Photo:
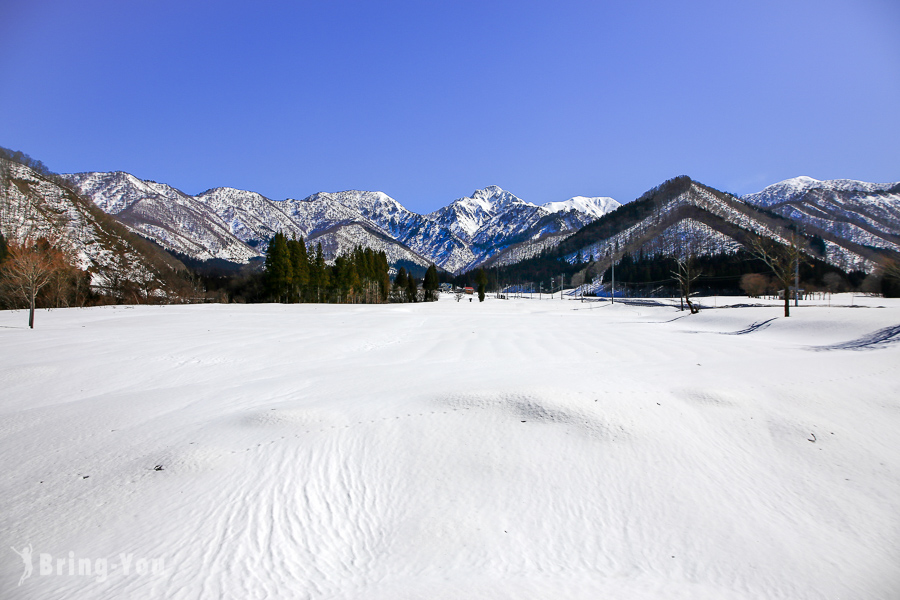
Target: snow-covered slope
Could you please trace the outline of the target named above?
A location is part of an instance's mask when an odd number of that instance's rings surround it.
[[[565,201],[557,202],[549,202],[540,206],[551,212],[562,212],[573,210],[585,214],[592,215],[596,218],[602,217],[605,214],[621,206],[621,203],[610,197],[592,197],[576,196]]]
[[[18,163],[0,159],[0,232],[8,240],[20,243],[44,238],[56,244],[70,255],[78,268],[91,273],[93,285],[102,287],[112,279],[132,282],[142,289],[162,288],[179,264],[157,249],[133,238],[124,228],[79,195],[65,182]],[[120,212],[133,200],[132,196],[120,194],[116,203],[106,207]],[[165,192],[154,189],[153,194]]]
[[[411,250],[421,257],[414,262],[418,263],[424,258],[426,262],[432,262],[449,271],[457,271],[472,260],[472,254],[467,244],[448,229],[426,217],[410,211],[388,195],[381,192],[347,191],[336,193],[317,193],[300,202],[323,207],[341,206],[361,218],[384,235],[397,241],[402,246]],[[320,219],[328,227],[339,220],[333,219]],[[301,220],[302,205],[298,205],[298,209],[294,214]]]
[[[365,243],[370,233],[383,238],[381,242],[390,256],[416,255],[410,258],[417,264],[434,263],[447,270],[455,272],[478,265],[510,245],[549,234],[575,230],[616,204],[610,199],[581,197],[541,208],[495,186],[479,190],[471,197],[459,199],[440,211],[424,216],[410,211],[383,192],[353,191],[314,194],[301,200],[275,201],[256,193],[228,188],[216,188],[192,197],[166,185],[140,180],[126,173],[82,173],[66,176],[100,207],[134,230],[168,249],[202,260],[217,258],[238,262],[245,262],[264,253],[269,239],[277,232],[304,237],[308,243],[314,244],[320,241],[337,253]],[[328,240],[318,240],[327,231]],[[336,235],[343,226],[349,230]]]
[[[742,198],[750,204],[762,207],[803,224],[827,231],[839,238],[864,246],[900,252],[900,183],[871,183],[844,179],[820,181],[807,177],[798,177],[774,184],[757,193],[747,195]]]
[[[806,176],[800,176],[776,183],[766,187],[762,191],[742,196],[747,202],[760,206],[770,206],[797,200],[810,191],[817,189],[853,193],[860,195],[880,194],[895,189],[900,183],[873,183],[847,179],[819,180]]]
[[[474,257],[465,269],[470,269],[504,254],[512,246],[532,245],[548,237],[573,232],[620,205],[612,199],[578,197],[562,202],[550,203],[540,206],[525,201],[495,185],[474,192],[472,196],[460,198],[443,208],[428,215],[433,220],[451,230],[456,235],[470,244]]]
[[[882,260],[875,249],[900,250],[900,212],[896,205],[896,195],[889,184],[868,184],[855,188],[847,181],[835,187],[844,191],[823,191],[806,178],[774,186],[760,198],[736,198],[683,176],[668,181],[648,192],[621,211],[615,211],[585,227],[570,237],[551,240],[569,262],[593,256],[604,270],[614,256],[619,257],[625,253],[650,255],[659,254],[671,256],[733,252],[747,246],[754,233],[787,244],[792,221],[801,221],[804,235],[819,237],[819,248],[810,244],[805,252],[847,271],[859,270],[869,272]],[[516,248],[518,256],[501,255],[495,262],[502,264],[518,261],[534,251]]]
[[[489,599],[759,600],[888,599],[900,598],[900,459],[895,438],[900,426],[900,304],[887,299],[836,297],[831,306],[801,306],[784,320],[777,305],[705,311],[683,318],[672,307],[529,300],[378,305],[211,305],[55,310],[39,316],[40,329],[28,331],[22,311],[0,311],[0,449],[5,461],[0,486],[0,596],[6,600],[140,598],[302,598],[306,600]],[[29,578],[19,555],[30,544],[34,563]]]

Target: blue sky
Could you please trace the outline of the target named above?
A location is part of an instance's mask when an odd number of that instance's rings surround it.
[[[880,182],[900,180],[900,3],[890,0],[683,1],[499,2],[461,0],[261,2],[140,0],[94,1],[2,0],[0,14],[0,145],[26,152],[58,172],[123,170],[195,193],[221,185],[253,190],[275,199],[350,189],[381,190],[417,212],[428,212],[486,185],[498,185],[536,204],[577,195],[606,195],[628,202],[663,180],[683,174],[732,193],[748,193],[788,177],[849,178]]]

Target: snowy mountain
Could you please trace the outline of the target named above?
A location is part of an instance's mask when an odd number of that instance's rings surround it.
[[[873,183],[847,179],[819,180],[806,176],[799,176],[770,185],[759,192],[742,196],[746,201],[761,206],[770,206],[798,200],[809,191],[818,189],[844,193],[853,193],[865,195],[874,195],[891,191],[900,186],[900,182],[888,183]]]
[[[42,173],[22,164],[0,158],[0,231],[6,239],[20,243],[27,240],[48,239],[67,252],[79,269],[90,272],[92,285],[103,288],[112,282],[130,282],[142,290],[161,290],[169,288],[176,270],[184,267],[161,250],[136,237],[86,199],[80,196],[62,179],[47,173]],[[112,210],[124,211],[129,204],[134,204],[135,198],[127,194],[117,194],[108,206]],[[166,189],[146,187],[157,194],[169,193]]]
[[[598,218],[622,205],[611,197],[592,197],[576,196],[565,201],[559,202],[549,202],[540,206],[554,213],[575,210],[581,213],[592,215]]]
[[[774,184],[756,193],[747,195],[742,198],[750,204],[767,209],[779,215],[801,223],[806,227],[826,231],[840,239],[863,246],[900,252],[900,183],[871,183],[844,179],[821,181],[808,177],[798,177]]]
[[[461,239],[469,243],[474,259],[462,270],[467,270],[484,263],[490,263],[493,258],[514,246],[533,245],[548,237],[570,234],[619,205],[616,201],[609,198],[574,198],[564,202],[550,203],[540,206],[525,201],[495,185],[474,192],[472,196],[457,199],[449,205],[427,216],[450,230]]]
[[[507,247],[527,241],[574,231],[618,205],[613,199],[580,197],[539,207],[495,186],[476,191],[472,197],[461,198],[440,210],[425,216],[410,211],[383,192],[353,191],[314,194],[301,200],[273,200],[256,193],[228,188],[214,188],[193,197],[167,185],[139,179],[125,172],[106,173],[79,173],[65,176],[100,207],[134,231],[170,250],[201,260],[216,258],[242,263],[264,254],[268,241],[277,232],[304,238],[310,244],[321,243],[330,257],[360,244],[384,249],[392,263],[407,261],[424,266],[432,262],[452,273],[478,266]]]
[[[789,227],[801,221],[803,234],[818,241],[815,248],[810,244],[809,254],[848,271],[871,271],[882,258],[878,251],[900,251],[900,214],[896,184],[868,184],[857,182],[817,182],[808,178],[800,178],[771,186],[758,195],[740,198],[719,191],[685,177],[677,177],[651,190],[638,199],[594,221],[570,236],[548,240],[568,262],[596,260],[598,268],[605,269],[613,258],[626,254],[662,255],[709,254],[736,251],[747,246],[754,233],[786,243]],[[536,255],[542,248],[525,246],[513,248],[495,259],[495,264],[511,264]]]

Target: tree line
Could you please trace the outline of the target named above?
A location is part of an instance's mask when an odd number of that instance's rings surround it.
[[[418,280],[401,266],[392,282],[390,276],[390,266],[385,252],[358,246],[335,257],[331,265],[327,263],[321,243],[310,249],[302,237],[289,239],[282,233],[276,233],[270,241],[266,252],[263,275],[264,299],[284,303],[310,302],[315,303],[370,303],[436,301],[439,284],[436,266],[432,264],[428,267],[420,289]]]

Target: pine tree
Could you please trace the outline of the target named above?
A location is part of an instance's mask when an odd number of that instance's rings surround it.
[[[355,275],[355,268],[351,259],[343,255],[339,255],[335,260],[333,272],[338,303],[350,300],[351,293],[353,289],[352,276]]]
[[[270,242],[266,253],[265,268],[266,285],[271,297],[279,302],[287,301],[291,290],[292,274],[292,268],[290,252],[288,248],[286,237],[281,233],[276,233]]]
[[[476,275],[477,289],[479,301],[483,302],[485,298],[486,287],[487,281],[487,276],[483,268],[480,268]]]
[[[410,274],[407,278],[406,294],[408,302],[417,302],[418,292],[418,288],[416,278]]]
[[[436,266],[433,264],[428,267],[426,272],[423,285],[425,292],[425,301],[433,301],[437,299],[437,291],[439,287],[438,275],[437,273]]]
[[[389,297],[390,291],[389,265],[385,251],[378,251],[376,254],[376,270],[380,295],[380,301],[383,302],[387,301]]]
[[[317,243],[314,264],[314,270],[316,274],[316,286],[315,290],[316,298],[316,302],[322,302],[322,298],[327,296],[327,292],[331,284],[331,278],[325,262],[323,249],[321,243]]]
[[[292,302],[298,302],[302,301],[309,281],[309,261],[305,243],[302,237],[298,240],[295,238],[288,242],[288,245],[292,269]]]
[[[404,267],[400,267],[394,280],[394,285],[399,292],[400,293],[405,296],[406,292],[407,284],[407,275],[406,271]]]

